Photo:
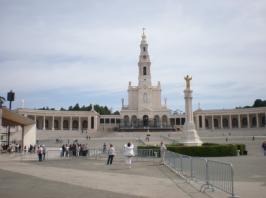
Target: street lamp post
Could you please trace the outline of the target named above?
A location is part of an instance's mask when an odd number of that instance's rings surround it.
[[[13,109],[12,108],[11,104],[12,106],[12,101],[16,100],[15,99],[15,94],[11,89],[11,91],[7,93],[7,99],[9,102],[9,110]],[[10,125],[8,125],[8,135],[7,144],[9,147],[10,141]]]

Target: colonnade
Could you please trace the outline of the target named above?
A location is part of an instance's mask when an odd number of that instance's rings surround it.
[[[88,117],[82,116],[63,116],[43,115],[27,115],[27,117],[33,119],[31,120],[35,120],[37,129],[42,130],[76,130],[80,131],[87,130],[91,131],[90,130],[94,131],[97,130],[98,121],[97,116],[86,116]]]
[[[197,129],[223,129],[244,128],[259,128],[266,127],[266,123],[265,116],[266,118],[266,113],[245,113],[241,114],[223,114],[219,115],[215,114],[209,115],[211,114],[199,114],[194,117],[195,124]]]

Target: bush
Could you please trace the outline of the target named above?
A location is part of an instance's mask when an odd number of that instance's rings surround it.
[[[220,144],[215,144],[213,145],[192,146],[167,146],[167,150],[185,155],[193,156],[206,157],[213,157],[232,156],[236,156],[237,154],[237,145],[227,144],[222,145],[224,144],[218,145]]]
[[[237,150],[240,150],[240,154],[242,155],[246,153],[245,146],[244,144],[235,144],[237,145],[229,144],[223,144],[209,143],[205,143],[201,145],[203,146],[184,146],[181,144],[170,144],[166,145],[167,149],[167,150],[181,154],[185,155],[203,157],[213,157],[232,156],[236,156],[237,154]],[[151,149],[155,150],[159,152],[160,151],[160,147],[158,146],[154,146],[150,145],[146,146],[142,146],[138,146],[138,149]]]

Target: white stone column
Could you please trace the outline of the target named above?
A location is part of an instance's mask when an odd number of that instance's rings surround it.
[[[61,130],[65,130],[64,129],[63,125],[64,117],[61,117]]]
[[[223,115],[221,115],[220,122],[221,127],[219,128],[223,129]]]
[[[184,131],[182,132],[181,139],[181,143],[182,143],[189,146],[192,145],[198,145],[198,146],[202,144],[202,142],[199,137],[195,128],[194,120],[193,120],[192,101],[192,91],[190,88],[190,81],[193,78],[187,75],[185,78],[186,82],[186,88],[184,91],[185,98],[184,96],[185,102],[186,120],[184,126]]]
[[[98,130],[97,129],[97,123],[98,125],[97,120],[97,116],[94,116],[94,131]]]
[[[54,132],[54,116],[52,116],[52,129]]]
[[[45,130],[46,129],[45,124],[46,124],[45,121],[45,116],[43,116],[43,130]]]
[[[240,114],[238,114],[238,128],[241,128],[241,123]]]
[[[214,130],[214,116],[212,114],[211,118],[212,130]]]
[[[196,129],[200,129],[199,122],[199,115],[197,115],[196,118]]]
[[[232,129],[232,117],[230,113],[229,117],[229,121],[228,119],[229,124],[229,128]]]
[[[248,113],[247,116],[247,128],[250,128],[250,117]]]
[[[1,131],[2,129],[2,109],[0,107],[0,132],[3,132]]]
[[[79,115],[78,120],[78,130],[81,131],[81,119]]]
[[[91,131],[91,116],[89,116],[88,119],[88,131]]]
[[[259,128],[259,117],[257,112],[256,115],[256,123],[257,127],[255,128]]]
[[[205,115],[202,115],[202,127],[205,131],[206,128],[205,121]]]
[[[70,116],[70,120],[69,129],[71,132],[73,129],[73,125],[72,127],[73,121],[72,116]]]

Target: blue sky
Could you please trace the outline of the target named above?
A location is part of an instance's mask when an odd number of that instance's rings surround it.
[[[188,74],[192,75],[193,102],[194,110],[200,102],[202,109],[234,108],[238,106],[251,105],[256,98],[266,99],[266,86],[265,82],[266,66],[266,2],[262,0],[234,0],[205,0],[201,1],[173,0],[138,0],[130,1],[114,0],[92,1],[68,0],[56,1],[48,0],[44,1],[28,0],[0,0],[0,95],[5,96],[8,91],[12,89],[16,92],[16,100],[13,106],[20,107],[23,99],[25,107],[38,108],[45,106],[58,108],[62,107],[66,108],[79,102],[81,106],[95,103],[108,106],[117,111],[121,108],[121,98],[127,99],[127,91],[128,81],[132,81],[132,85],[137,85],[138,76],[138,70],[137,66],[142,27],[146,27],[146,32],[152,64],[152,80],[154,85],[160,80],[162,87],[162,100],[166,96],[169,109],[184,109],[184,96],[183,92],[185,85],[184,76]]]

